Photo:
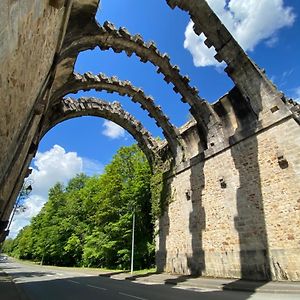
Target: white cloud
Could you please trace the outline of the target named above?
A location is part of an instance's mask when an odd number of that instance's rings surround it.
[[[77,174],[83,171],[83,165],[82,158],[78,156],[76,152],[66,152],[65,149],[58,145],[54,145],[52,149],[43,153],[38,152],[36,155],[33,165],[34,165],[33,171],[30,177],[34,183],[34,193],[41,196],[45,198],[47,197],[49,188],[53,186],[57,182],[66,182]]]
[[[194,22],[190,21],[186,29],[185,34],[184,48],[188,49],[192,55],[194,64],[196,67],[205,66],[217,65],[218,64],[214,57],[216,53],[215,49],[213,47],[209,48],[204,44],[205,38],[204,33],[199,36],[198,36],[194,33],[193,28]]]
[[[66,183],[78,173],[84,172],[88,175],[98,174],[103,171],[103,165],[97,161],[79,157],[76,152],[66,152],[65,149],[58,145],[54,145],[50,150],[42,153],[38,152],[33,162],[33,170],[28,180],[32,180],[32,185],[33,189],[31,195],[24,202],[26,209],[23,213],[16,214],[10,228],[10,237],[15,237],[21,228],[29,224],[32,217],[38,214],[48,198],[48,191],[55,183],[59,182]]]
[[[294,23],[296,17],[291,8],[284,6],[283,0],[206,0],[211,7],[246,52],[254,50],[255,46],[264,40],[268,46],[273,47],[278,40],[277,31],[283,27],[290,26]],[[208,49],[204,43],[205,37],[202,33],[199,37],[193,32],[193,23],[191,20],[186,28],[185,35],[184,47],[191,52],[195,66],[219,66],[219,63],[214,59],[215,49]]]
[[[86,158],[82,158],[83,168],[83,173],[87,174],[85,175],[91,176],[97,174],[102,174],[104,169],[104,165],[101,163],[99,161]]]
[[[269,39],[265,42],[266,45],[271,48],[275,47],[279,40],[279,38],[276,34],[276,36],[274,36]]]
[[[300,86],[296,88],[294,88],[292,94],[293,92],[292,98],[293,96],[293,99],[299,103],[300,103]]]
[[[271,79],[272,83],[273,82],[281,89],[287,85],[289,84],[291,76],[292,76],[294,72],[294,68],[291,68],[291,69],[284,71],[282,74],[278,75],[272,75],[270,79]],[[291,89],[290,92],[293,92],[297,89]]]
[[[123,137],[125,137],[125,131],[123,128],[116,124],[108,120],[104,120],[103,126],[104,128],[103,132],[102,130],[103,135],[104,135],[112,139],[117,139]]]

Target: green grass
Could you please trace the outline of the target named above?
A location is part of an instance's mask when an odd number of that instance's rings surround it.
[[[156,268],[151,268],[149,269],[137,270],[133,272],[133,275],[144,275],[152,273],[156,273],[157,272]]]
[[[70,270],[87,271],[97,271],[101,273],[107,273],[112,272],[110,273],[117,272],[130,272],[130,270],[112,269],[104,268],[84,267],[69,267],[61,266],[47,265],[43,265],[43,267],[48,268],[53,268],[53,267],[64,270]],[[149,268],[151,269],[147,269],[137,270],[133,272],[133,275],[144,275],[154,273],[156,272],[156,268]],[[24,260],[13,257],[10,258],[12,258],[16,261],[24,264],[31,265],[40,265],[40,262],[36,262],[28,260]]]

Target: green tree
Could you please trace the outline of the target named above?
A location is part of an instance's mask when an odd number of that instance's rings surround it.
[[[48,202],[44,206],[39,214],[32,220],[31,224],[22,230],[14,241],[9,241],[5,247],[6,251],[20,258],[32,259],[47,264],[70,266],[91,266],[128,269],[130,264],[132,215],[134,211],[136,215],[136,223],[135,268],[144,268],[152,266],[154,261],[153,228],[150,215],[151,205],[150,185],[151,173],[149,165],[144,155],[137,146],[133,145],[129,147],[122,147],[113,158],[112,162],[106,166],[104,173],[100,176],[88,177],[84,174],[80,174],[70,180],[66,187],[59,183],[50,189]]]

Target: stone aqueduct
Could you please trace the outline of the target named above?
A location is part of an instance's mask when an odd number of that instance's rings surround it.
[[[100,25],[94,20],[99,0],[4,1],[1,4],[0,38],[9,42],[0,44],[0,91],[2,108],[0,112],[0,142],[2,155],[0,161],[0,231],[3,239],[10,214],[24,179],[30,174],[29,165],[36,152],[40,140],[47,131],[58,123],[71,118],[86,115],[98,116],[111,120],[124,128],[135,138],[151,164],[154,172],[158,172],[156,166],[167,161],[172,165],[163,175],[169,203],[164,212],[157,222],[157,265],[159,270],[184,274],[198,274],[206,276],[277,280],[299,280],[300,276],[300,108],[298,104],[285,98],[269,80],[261,69],[248,57],[204,0],[166,0],[172,10],[177,7],[187,12],[194,22],[194,30],[197,35],[204,33],[207,38],[205,44],[216,49],[216,60],[226,62],[225,71],[234,83],[234,88],[213,104],[209,104],[200,97],[197,89],[189,85],[189,78],[180,74],[179,68],[172,64],[169,55],[160,53],[154,42],[144,42],[140,34],[132,35],[123,27],[117,29],[110,21]],[[72,71],[79,52],[97,47],[103,50],[112,49],[116,53],[125,52],[129,57],[134,53],[143,62],[149,62],[156,66],[158,73],[162,73],[166,82],[174,86],[174,91],[182,96],[182,101],[189,104],[193,119],[181,128],[174,127],[153,99],[128,81],[121,81],[116,77],[109,78],[103,74],[77,74]],[[110,103],[94,98],[81,98],[77,100],[64,97],[68,94],[91,89],[102,90],[128,96],[150,115],[163,130],[165,141],[159,142],[132,116],[116,102]]]

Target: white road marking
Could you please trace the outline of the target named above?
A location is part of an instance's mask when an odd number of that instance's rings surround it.
[[[66,280],[68,281],[76,284],[81,284],[79,282],[71,280]]]
[[[105,288],[100,287],[87,284],[88,287],[95,288],[101,290],[108,290]]]
[[[162,283],[149,282],[145,281],[144,282],[142,281],[132,281],[132,283],[144,285],[157,285]]]
[[[144,300],[148,300],[144,298],[143,298],[128,294],[120,292],[119,293],[119,294],[125,296],[130,297],[135,299]]]
[[[204,292],[202,293],[209,292],[216,292],[220,291],[220,289],[206,288],[191,287],[185,286],[175,286],[172,288],[187,290],[189,290],[197,292]]]

